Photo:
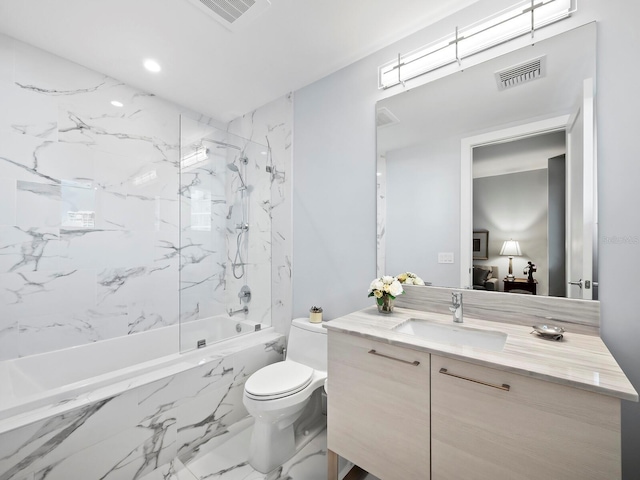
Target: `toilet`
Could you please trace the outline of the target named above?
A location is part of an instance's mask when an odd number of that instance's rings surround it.
[[[284,463],[326,427],[326,418],[322,412],[322,391],[327,375],[327,334],[321,323],[310,323],[307,318],[299,318],[292,321],[285,360],[262,368],[248,378],[244,388],[243,403],[255,421],[250,443],[249,462],[254,469],[262,473],[267,473]]]

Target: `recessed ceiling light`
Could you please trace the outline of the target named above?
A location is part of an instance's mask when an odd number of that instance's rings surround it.
[[[158,62],[152,59],[148,59],[144,61],[144,66],[147,70],[151,72],[156,73],[161,71],[161,67]]]
[[[121,102],[116,100],[114,100],[110,102],[111,104],[112,105],[116,107],[122,107],[125,105]]]

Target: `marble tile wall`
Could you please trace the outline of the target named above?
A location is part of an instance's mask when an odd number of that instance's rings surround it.
[[[266,165],[270,166],[272,171],[267,178],[271,187],[271,199],[261,204],[261,208],[271,217],[271,230],[269,242],[271,254],[271,312],[272,324],[278,332],[288,333],[292,315],[292,209],[291,204],[292,174],[293,95],[292,93],[235,120],[228,125],[229,132],[249,139],[257,143],[269,145],[270,156],[266,160]],[[261,170],[265,167],[261,164],[256,168]]]
[[[177,323],[180,317],[201,308],[200,318],[209,311],[225,309],[220,303],[238,300],[236,286],[222,294],[209,286],[224,288],[230,273],[227,267],[229,252],[207,257],[210,280],[179,311],[179,260],[201,262],[201,232],[189,231],[180,249],[179,196],[180,114],[185,114],[206,126],[221,126],[210,120],[101,74],[5,36],[0,36],[0,187],[0,361],[125,335]],[[291,246],[290,183],[292,107],[289,96],[230,123],[229,130],[261,143],[271,142],[272,162],[282,174],[272,177],[264,171],[264,181],[270,183],[274,200],[256,195],[260,202],[251,208],[272,218],[274,229],[266,240],[255,234],[250,248],[259,253],[253,278],[274,278],[274,292],[267,294],[268,288],[252,288],[264,319],[272,308],[281,332],[288,328],[291,308]],[[212,209],[226,216],[229,208],[221,198],[212,199]],[[249,165],[249,172],[266,168],[264,163]],[[117,108],[110,101],[119,100],[125,106]],[[227,225],[222,226],[230,246]],[[273,267],[268,261],[273,250]]]
[[[110,393],[108,386],[92,393],[92,400],[58,414],[13,428],[4,428],[7,421],[0,422],[0,480],[35,479],[39,480],[74,479],[135,480],[167,466],[175,459],[185,462],[197,455],[200,448],[219,438],[221,442],[229,432],[229,426],[248,416],[242,402],[243,385],[249,375],[258,369],[281,359],[285,343],[282,335],[272,333],[241,347],[221,353],[208,362],[179,373],[159,378],[145,383],[142,378],[131,387],[118,393]]]

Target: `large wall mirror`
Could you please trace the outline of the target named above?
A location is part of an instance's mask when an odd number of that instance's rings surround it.
[[[596,70],[596,24],[588,24],[380,101],[377,105],[377,135],[378,273],[394,275],[409,270],[435,285],[590,299],[597,299],[597,234],[594,85]],[[514,280],[508,276],[510,263]]]

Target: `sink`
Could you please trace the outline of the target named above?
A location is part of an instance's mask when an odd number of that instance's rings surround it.
[[[468,327],[458,324],[444,324],[432,322],[427,320],[411,318],[392,329],[396,332],[422,338],[429,341],[450,345],[465,346],[485,349],[495,351],[502,351],[506,342],[507,334],[499,331],[481,330]]]

